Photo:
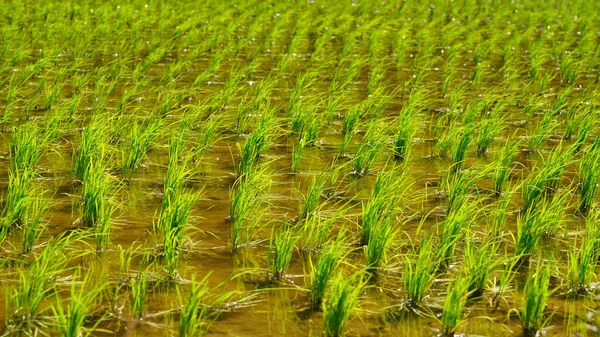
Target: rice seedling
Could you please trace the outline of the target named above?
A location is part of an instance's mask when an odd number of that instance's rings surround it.
[[[554,115],[550,113],[545,113],[542,118],[537,128],[533,132],[528,142],[528,147],[530,151],[534,151],[538,149],[552,133],[556,129],[557,125],[554,120]]]
[[[247,139],[242,150],[240,148],[240,156],[237,171],[238,176],[242,176],[250,174],[256,167],[260,155],[269,147],[274,135],[275,127],[275,118],[266,111],[265,114],[259,122],[254,131]]]
[[[420,105],[426,102],[424,91],[416,91],[411,93],[408,101],[401,110],[397,120],[397,131],[394,143],[394,156],[400,160],[404,160],[408,159],[410,154],[412,141],[418,130],[419,125],[418,114],[420,110]]]
[[[69,242],[68,236],[66,239],[58,240],[51,242],[41,253],[29,267],[28,271],[20,269],[18,273],[18,285],[11,289],[6,297],[7,311],[6,323],[7,331],[11,331],[16,332],[23,331],[33,334],[37,333],[45,327],[44,318],[42,315],[44,308],[42,302],[56,291],[54,284],[60,273],[66,270],[67,258],[63,252],[64,248]]]
[[[464,321],[464,311],[469,293],[468,292],[469,283],[462,275],[458,275],[455,279],[453,283],[449,283],[441,317],[441,328],[440,332],[442,336],[454,336],[459,327]]]
[[[467,126],[462,128],[455,136],[458,141],[452,142],[451,151],[451,159],[452,161],[451,172],[455,173],[461,170],[464,165],[467,150],[474,137],[473,135],[474,131],[471,127]]]
[[[504,119],[501,113],[501,107],[495,107],[492,113],[488,118],[481,121],[479,133],[478,132],[476,143],[476,148],[477,153],[481,155],[487,152],[490,145],[493,141],[497,134],[502,131],[505,126]]]
[[[375,134],[381,131],[381,127],[376,123],[372,123],[366,133],[362,142],[359,146],[352,162],[353,164],[353,173],[361,176],[367,174],[373,165],[377,156],[385,141]]]
[[[464,252],[465,259],[463,268],[468,276],[466,276],[468,287],[469,296],[476,298],[482,296],[491,273],[501,260],[498,259],[497,254],[500,241],[492,237],[486,237],[479,247],[475,245],[472,239],[467,239],[466,242]]]
[[[542,266],[539,262],[533,271],[533,275],[528,276],[523,290],[523,294],[521,308],[519,315],[525,336],[534,336],[548,323],[549,318],[545,313],[546,306],[551,292],[549,288],[549,283],[551,275],[549,265]]]
[[[302,207],[300,208],[298,220],[301,221],[305,221],[311,217],[316,216],[316,213],[318,210],[321,197],[324,193],[326,181],[323,177],[315,177],[311,181],[306,194],[304,197],[304,202]]]
[[[192,279],[190,292],[185,303],[184,304],[178,288],[178,295],[181,308],[179,316],[179,335],[187,337],[190,336],[198,336],[204,334],[210,326],[207,321],[210,311],[209,312],[210,307],[202,304],[209,292],[208,281],[209,274],[207,275],[199,281]]]
[[[57,319],[58,329],[62,337],[76,337],[85,335],[89,336],[96,327],[102,321],[100,320],[90,329],[84,328],[84,324],[92,306],[104,290],[106,284],[94,284],[92,276],[86,273],[81,281],[77,281],[75,277],[71,283],[70,296],[66,309],[63,306],[62,300],[58,298],[58,304],[52,308]],[[79,276],[80,272],[76,272],[74,276]]]
[[[35,123],[28,123],[18,128],[14,128],[11,134],[9,146],[10,148],[11,170],[16,171],[33,170],[41,158],[45,151],[45,141],[41,130]]]
[[[439,267],[444,268],[448,267],[455,254],[455,250],[458,243],[464,237],[465,233],[470,227],[477,204],[473,203],[469,204],[464,204],[453,213],[449,213],[445,220],[439,224],[442,228],[442,232],[436,249],[437,257],[437,261],[439,261]]]
[[[155,141],[159,131],[162,126],[162,119],[157,119],[150,122],[144,123],[135,123],[130,130],[129,138],[130,138],[129,146],[123,150],[122,161],[122,173],[124,177],[129,177],[133,172],[142,162]]]
[[[109,220],[103,218],[109,218],[113,209],[111,205],[110,195],[111,189],[111,178],[106,172],[102,162],[102,157],[97,161],[90,161],[89,166],[85,172],[83,188],[82,189],[82,204],[81,220],[84,225],[89,226],[95,226],[100,223],[102,227],[107,224]]]
[[[552,201],[544,201],[534,208],[527,210],[522,214],[520,214],[517,220],[517,226],[515,255],[521,259],[526,259],[531,255],[538,245],[543,235],[553,235],[560,226],[563,220],[563,216],[568,196],[568,192],[563,195],[555,197]]]
[[[434,242],[431,236],[426,236],[421,242],[417,252],[416,246],[412,248],[412,255],[406,258],[403,280],[404,291],[406,292],[406,300],[405,305],[410,308],[413,307],[419,307],[431,285],[435,277],[435,257],[433,244]]]
[[[312,309],[320,309],[328,285],[334,270],[339,263],[343,255],[343,232],[340,232],[335,240],[331,242],[329,246],[322,252],[315,266],[310,259],[310,305]]]
[[[343,335],[347,324],[357,305],[362,291],[365,284],[360,273],[356,273],[349,277],[345,276],[343,273],[339,272],[332,280],[330,285],[325,294],[323,305],[323,312],[324,330],[323,332],[325,336],[339,336]]]
[[[370,198],[362,203],[362,218],[360,232],[360,245],[368,245],[371,241],[372,234],[375,232],[382,235],[387,235],[380,238],[389,237],[389,232],[380,227],[390,227],[392,213],[402,195],[400,188],[406,182],[404,174],[393,170],[388,171],[380,171],[372,188]],[[381,241],[378,243],[387,243],[387,241]]]
[[[519,150],[519,142],[507,142],[500,151],[496,160],[492,178],[494,187],[494,191],[497,195],[501,194],[504,190],[504,186],[505,182],[509,175],[511,170],[511,166]]]
[[[256,219],[260,206],[263,204],[261,197],[268,187],[269,181],[263,168],[244,180],[238,178],[230,190],[230,202],[228,219],[230,228],[229,232],[231,249],[235,251],[245,245],[249,244],[256,228],[251,220]]]
[[[276,232],[273,228],[271,235],[269,254],[268,258],[269,264],[269,268],[272,274],[271,279],[278,280],[285,276],[287,270],[291,261],[292,257],[298,237],[294,231],[290,229],[285,229],[285,224],[282,224]],[[269,278],[268,273],[266,278]]]
[[[6,236],[11,228],[15,224],[22,224],[24,221],[24,217],[31,204],[33,198],[33,192],[31,188],[31,183],[35,176],[34,172],[29,169],[18,171],[9,171],[7,191],[6,190],[4,207],[2,213],[2,237]]]
[[[74,159],[71,174],[72,177],[76,177],[83,180],[87,170],[90,168],[91,162],[101,155],[106,140],[107,132],[107,125],[103,124],[99,119],[89,123],[84,129],[81,135],[81,141],[78,150]]]
[[[387,259],[387,253],[389,246],[392,242],[395,235],[396,234],[392,227],[393,226],[392,219],[391,220],[388,216],[370,230],[369,236],[369,240],[365,247],[365,251],[367,271],[373,275],[376,275],[381,268],[385,266]]]
[[[579,210],[584,212],[590,209],[594,202],[597,192],[597,188],[600,177],[600,151],[591,146],[583,156],[579,165],[580,195]]]
[[[43,215],[47,210],[48,206],[48,201],[43,195],[39,195],[33,199],[30,206],[27,210],[26,220],[23,224],[22,237],[22,253],[30,253],[35,246],[43,232],[45,226],[44,222]]]
[[[131,312],[134,319],[143,319],[146,308],[146,306],[148,291],[148,273],[149,267],[144,270],[138,270],[137,275],[130,280],[131,296]]]

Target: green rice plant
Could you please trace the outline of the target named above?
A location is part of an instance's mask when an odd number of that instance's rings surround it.
[[[238,178],[229,191],[230,199],[229,213],[228,220],[230,224],[230,240],[231,248],[234,252],[238,249],[251,242],[251,238],[255,229],[250,221],[258,214],[258,209],[262,203],[261,198],[264,191],[268,188],[269,180],[263,168],[258,170],[255,174],[243,179]]]
[[[398,202],[403,195],[401,187],[406,181],[406,177],[404,173],[399,173],[394,170],[381,170],[378,174],[375,182],[371,190],[371,194],[369,199],[362,202],[362,217],[360,233],[360,245],[368,245],[371,240],[372,233],[378,229],[375,229],[383,224],[388,223]]]
[[[548,323],[550,318],[545,315],[545,311],[551,292],[549,288],[549,283],[551,275],[549,265],[542,266],[541,261],[533,271],[533,275],[528,275],[523,291],[521,309],[519,316],[523,329],[524,336],[534,336]]]
[[[79,148],[74,156],[73,165],[71,171],[71,177],[76,177],[79,179],[84,179],[86,172],[90,167],[90,163],[101,154],[105,143],[107,139],[107,126],[99,119],[89,123],[84,129],[82,133]]]
[[[465,172],[461,171],[454,174],[452,174],[446,177],[443,182],[448,195],[448,199],[447,214],[450,215],[465,205],[470,197],[470,191],[476,182],[478,177],[478,175],[470,171]]]
[[[593,227],[592,221],[586,221],[586,234],[581,245],[578,249],[569,250],[568,255],[568,274],[569,292],[572,294],[583,294],[588,293],[591,289],[592,280],[596,277],[595,270],[598,259],[596,248],[598,246],[597,229]],[[574,247],[577,247],[577,242],[575,242]]]
[[[304,221],[300,230],[299,244],[301,252],[310,251],[320,251],[328,240],[328,239],[334,228],[335,223],[340,216],[338,215],[334,215],[324,219],[319,216],[310,217]],[[343,213],[342,209],[339,213]]]
[[[585,212],[591,208],[594,203],[595,197],[596,197],[598,184],[600,180],[600,150],[590,147],[582,157],[579,166],[580,194],[579,211]]]
[[[301,160],[301,156],[303,151],[306,144],[306,138],[302,137],[297,144],[293,147],[291,161],[291,167],[290,169],[291,173],[296,173],[298,172]]]
[[[324,336],[333,337],[342,336],[350,317],[358,304],[359,299],[365,283],[361,273],[356,273],[349,277],[345,276],[342,272],[338,272],[332,280],[325,294],[323,305]]]
[[[451,157],[452,163],[451,168],[451,172],[455,173],[461,170],[464,165],[464,162],[466,157],[466,153],[470,144],[473,140],[474,136],[474,132],[473,128],[469,126],[465,126],[459,131],[455,135],[457,141],[452,142],[451,151]]]
[[[538,149],[552,133],[556,129],[557,125],[554,120],[554,115],[550,113],[545,113],[538,125],[536,130],[534,130],[528,141],[528,147],[530,151],[534,151]]]
[[[476,146],[477,148],[476,152],[480,155],[484,155],[498,133],[501,132],[505,125],[503,116],[498,112],[488,118],[483,120],[480,124],[479,131],[476,142]],[[499,112],[499,107],[494,110]]]
[[[57,319],[58,330],[62,337],[71,337],[90,336],[97,325],[101,323],[101,320],[97,320],[97,323],[90,329],[84,328],[84,325],[94,303],[105,289],[106,284],[93,284],[93,278],[89,273],[85,273],[83,280],[79,281],[75,277],[71,283],[71,288],[68,307],[64,308],[62,299],[58,298],[58,304],[52,308]],[[79,276],[80,272],[76,272],[74,276]]]
[[[65,239],[60,239],[49,242],[47,246],[29,267],[29,272],[22,269],[18,271],[19,276],[18,285],[11,289],[6,297],[7,311],[6,322],[7,332],[11,331],[15,332],[22,331],[28,332],[30,335],[34,335],[44,328],[44,317],[41,315],[44,309],[42,302],[56,291],[55,282],[62,272],[66,269],[67,259],[64,253],[64,248],[69,242],[69,236]]]
[[[360,119],[364,106],[362,105],[358,105],[348,110],[347,114],[344,116],[342,126],[342,133],[343,139],[340,148],[340,155],[344,155],[345,150],[351,139],[357,132],[357,125]]]
[[[435,276],[436,264],[435,266],[434,242],[432,236],[425,236],[422,240],[418,249],[418,254],[416,247],[412,247],[411,255],[406,257],[403,279],[402,281],[406,295],[406,301],[405,305],[410,308],[418,307],[423,300],[427,292],[431,286]]]
[[[328,247],[323,250],[316,265],[313,265],[312,260],[309,258],[310,266],[310,305],[312,309],[316,310],[320,308],[334,270],[344,255],[343,250],[343,232],[340,232],[335,240],[330,243]]]
[[[17,128],[13,128],[10,138],[9,146],[11,163],[11,169],[14,171],[33,170],[41,158],[45,151],[46,141],[39,127],[33,123],[27,123]]]
[[[301,221],[305,221],[311,217],[316,216],[318,210],[321,197],[324,193],[326,181],[322,176],[315,176],[311,181],[306,194],[304,197],[304,202],[302,207],[300,208],[298,220]]]
[[[479,207],[477,203],[462,204],[455,212],[449,213],[445,220],[439,224],[442,228],[442,231],[439,242],[437,246],[437,259],[440,263],[439,267],[444,268],[448,267],[455,254],[455,250],[458,243],[464,237],[465,233],[469,229],[472,222],[475,217],[475,211],[477,207]]]
[[[465,258],[463,266],[467,275],[466,277],[468,285],[468,290],[470,297],[480,297],[482,296],[491,273],[501,261],[497,258],[497,253],[499,246],[499,240],[493,237],[486,237],[480,246],[476,246],[472,239],[468,239],[465,246],[464,253]]]
[[[401,110],[397,119],[397,130],[394,145],[394,156],[399,160],[405,160],[409,158],[412,146],[411,145],[413,139],[418,130],[419,124],[418,115],[421,109],[421,107],[426,101],[425,92],[421,90],[417,90],[412,92],[407,102]]]
[[[495,160],[492,179],[494,187],[494,191],[497,195],[501,194],[504,190],[504,186],[505,182],[509,175],[511,171],[511,166],[515,158],[519,151],[519,143],[507,141],[500,151],[496,160]]]
[[[23,224],[26,213],[34,199],[31,183],[35,176],[34,172],[30,169],[24,169],[26,170],[9,171],[7,191],[6,190],[4,207],[2,211],[2,225],[1,236],[6,237],[11,228],[15,224]]]
[[[522,260],[527,259],[537,247],[543,235],[553,235],[560,226],[563,220],[564,209],[566,208],[566,203],[568,199],[568,192],[563,195],[555,197],[552,201],[544,201],[534,208],[527,210],[522,214],[520,214],[517,220],[517,226],[515,255]]]
[[[129,146],[123,149],[122,162],[122,171],[123,177],[129,177],[134,171],[143,161],[147,153],[155,142],[163,123],[161,119],[153,119],[152,121],[145,123],[136,123],[131,127],[129,136],[130,138]]]
[[[269,268],[272,272],[271,278],[275,280],[281,279],[286,273],[292,258],[292,257],[298,237],[294,231],[290,229],[284,229],[285,224],[282,224],[276,232],[273,228],[271,235],[268,260],[269,264]],[[267,279],[269,276],[267,273]]]
[[[210,306],[204,305],[205,299],[209,294],[208,279],[210,273],[198,282],[192,277],[190,292],[185,303],[184,304],[178,288],[178,296],[181,308],[179,315],[179,335],[183,337],[191,337],[200,336],[207,332],[210,325],[207,321],[210,313]]]
[[[387,252],[393,240],[396,233],[392,228],[393,224],[391,218],[387,217],[371,229],[369,236],[369,240],[365,248],[365,252],[367,271],[373,275],[378,274],[379,270],[384,267],[387,261]]]
[[[131,296],[131,312],[134,319],[143,319],[146,310],[146,306],[148,291],[148,268],[144,270],[138,270],[137,275],[130,280]]]
[[[510,202],[516,191],[515,189],[508,188],[508,192],[504,193],[499,202],[498,206],[495,210],[492,225],[488,233],[493,237],[500,237],[505,226],[507,216]]]
[[[242,150],[240,148],[240,156],[237,171],[238,176],[243,176],[251,173],[256,168],[259,157],[269,147],[275,132],[275,118],[267,112],[266,113],[259,122],[254,131],[247,139]]]
[[[513,281],[517,273],[515,271],[516,267],[519,262],[519,258],[510,258],[505,255],[504,261],[504,268],[498,280],[494,280],[494,282],[490,290],[493,294],[491,302],[494,308],[498,309],[499,306],[502,299],[504,299],[505,295],[510,289],[510,285]]]
[[[370,124],[361,144],[359,146],[352,162],[353,164],[353,173],[361,176],[367,174],[373,165],[377,155],[383,146],[385,141],[382,137],[381,134],[383,127],[382,125],[374,120]]]
[[[215,144],[218,139],[218,132],[221,122],[218,118],[209,117],[204,124],[200,126],[196,134],[194,145],[193,143],[192,156],[195,158],[201,158],[203,154]]]
[[[26,219],[23,224],[22,237],[22,253],[30,253],[39,239],[45,227],[44,224],[43,214],[48,210],[48,200],[44,197],[42,193],[39,193],[33,200],[27,210],[27,214]]]
[[[86,226],[95,226],[103,221],[104,217],[110,217],[112,209],[111,205],[110,194],[112,192],[111,181],[111,177],[105,171],[102,155],[97,161],[93,160],[89,162],[89,166],[85,173],[82,191],[81,214],[81,221]]]
[[[448,284],[447,293],[444,303],[441,319],[441,328],[440,332],[441,336],[454,336],[459,327],[464,321],[464,312],[468,296],[469,282],[464,276],[458,275],[453,283]]]

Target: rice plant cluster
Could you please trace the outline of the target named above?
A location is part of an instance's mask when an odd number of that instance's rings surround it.
[[[343,0],[69,1],[21,1],[0,3],[0,287],[0,336],[317,336],[592,335],[600,332],[599,290],[600,228],[600,2],[594,0],[550,1]]]

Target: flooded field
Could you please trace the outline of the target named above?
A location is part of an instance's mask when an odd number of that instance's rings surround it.
[[[0,306],[0,330],[3,336],[429,336],[590,336],[600,333],[598,266],[600,255],[600,217],[597,188],[600,177],[600,3],[596,1],[272,1],[209,1],[43,2],[25,0],[0,3],[0,163],[0,293],[7,303]]]

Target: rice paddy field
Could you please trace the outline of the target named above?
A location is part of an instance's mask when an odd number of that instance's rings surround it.
[[[268,0],[144,1],[11,1],[0,3],[0,261],[0,332],[1,336],[288,336],[591,336],[600,334],[599,270],[600,254],[600,210],[597,191],[600,173],[600,1],[481,0],[289,1]]]

